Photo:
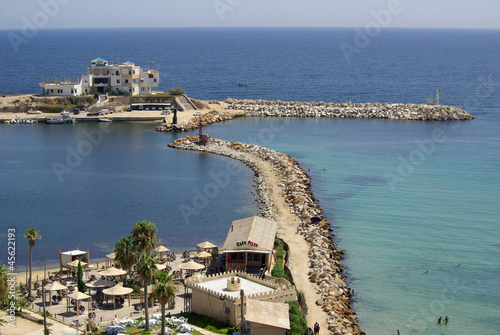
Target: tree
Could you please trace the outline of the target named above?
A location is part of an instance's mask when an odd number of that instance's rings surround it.
[[[135,224],[134,228],[130,235],[132,239],[132,242],[138,252],[141,253],[145,251],[148,252],[152,251],[159,239],[156,235],[158,231],[154,223],[152,223],[149,221],[142,221]]]
[[[115,254],[115,260],[119,262],[122,268],[128,272],[132,269],[133,266],[137,263],[139,258],[139,254],[135,248],[132,237],[122,237],[119,241],[115,246],[114,250]],[[126,276],[125,274],[124,283],[126,280]]]
[[[8,281],[7,268],[4,264],[0,264],[0,300],[2,300],[7,297],[8,289]]]
[[[217,264],[219,256],[219,253],[217,248],[213,249],[213,250],[211,254],[212,256],[212,266],[213,274],[216,274],[217,272]]]
[[[151,256],[150,252],[144,251],[141,255],[141,260],[137,266],[137,272],[140,278],[144,285],[145,307],[145,311],[146,331],[150,330],[149,324],[148,297],[148,284],[153,278],[157,269],[156,270],[156,266],[157,261]]]
[[[85,284],[83,280],[83,271],[82,266],[80,261],[78,261],[77,272],[77,287],[79,292],[85,293]]]
[[[29,278],[28,293],[28,297],[31,297],[32,277],[32,249],[35,245],[36,240],[41,238],[38,231],[33,228],[30,228],[26,230],[26,234],[24,234],[24,237],[28,239],[30,248],[29,251]]]
[[[161,306],[162,320],[161,332],[158,334],[165,335],[165,305],[171,301],[175,296],[176,289],[173,285],[173,275],[165,272],[158,271],[155,276],[156,278],[156,282],[153,289],[152,295],[157,298]]]
[[[172,95],[184,95],[185,93],[185,91],[181,88],[179,87],[175,87],[171,89],[170,88],[169,93]]]

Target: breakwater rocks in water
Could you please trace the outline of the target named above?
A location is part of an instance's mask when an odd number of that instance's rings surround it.
[[[199,127],[200,121],[203,126],[232,119],[238,117],[246,116],[245,112],[241,111],[225,111],[221,112],[213,110],[213,111],[208,112],[201,115],[192,117],[189,121],[177,124],[168,123],[164,123],[156,128],[155,131],[166,132],[183,132],[195,130]]]
[[[353,103],[349,102],[343,103],[307,102],[268,101],[264,100],[238,100],[229,98],[225,101],[228,109],[235,110],[244,110],[248,116],[302,117],[324,117],[347,118],[372,118],[402,120],[436,121],[469,120],[475,118],[463,109],[458,107],[441,105],[389,103]]]
[[[175,140],[168,145],[173,148],[218,154],[239,160],[251,168],[254,172],[258,199],[263,218],[276,219],[276,209],[267,191],[268,187],[267,182],[262,173],[263,162],[267,162],[272,166],[271,171],[275,174],[284,197],[291,210],[301,220],[297,229],[309,245],[308,255],[310,260],[309,280],[313,283],[320,298],[315,303],[320,306],[327,314],[327,322],[329,331],[334,335],[351,334],[360,334],[358,324],[351,307],[352,298],[351,291],[346,284],[342,266],[340,262],[343,252],[337,248],[330,234],[330,225],[323,216],[323,210],[314,197],[308,175],[294,159],[287,155],[261,146],[226,141],[215,139],[205,145],[198,144],[199,138],[194,136]]]

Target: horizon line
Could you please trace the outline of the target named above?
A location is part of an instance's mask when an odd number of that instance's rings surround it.
[[[69,29],[76,30],[86,30],[109,29],[348,29],[365,28],[362,26],[151,26],[149,27],[66,27],[44,28],[37,28],[40,30],[65,30]],[[500,30],[500,27],[496,28],[468,27],[424,27],[403,26],[399,27],[381,27],[381,29],[391,30],[392,29],[411,29],[418,30],[416,29],[429,30]],[[22,30],[22,28],[0,28],[0,31],[13,31]]]

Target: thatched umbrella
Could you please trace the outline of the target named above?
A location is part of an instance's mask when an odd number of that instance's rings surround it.
[[[68,288],[60,283],[56,281],[53,282],[45,286],[45,292],[49,291],[49,292],[53,291],[68,290]],[[52,306],[52,299],[48,299],[50,300],[50,306]]]
[[[99,280],[89,283],[85,284],[88,289],[90,295],[90,290],[93,289],[106,288],[111,287],[116,285],[116,283],[112,281],[107,281],[103,279],[99,279]]]
[[[103,293],[108,296],[110,295],[114,297],[115,296],[117,296],[128,295],[129,308],[130,306],[130,294],[133,290],[132,288],[124,287],[120,285],[116,285],[112,287],[107,289],[103,289]],[[115,299],[113,299],[114,308],[116,308],[116,306]]]
[[[190,272],[204,269],[205,267],[205,265],[200,264],[194,261],[195,260],[190,260],[189,262],[183,263],[178,266],[180,270],[187,270]]]
[[[74,292],[68,295],[68,298],[75,299],[77,302],[77,316],[79,316],[80,308],[80,300],[84,300],[90,298],[91,298],[91,296],[81,292],[77,291]],[[90,299],[88,305],[88,310],[90,310]],[[67,311],[69,311],[69,303],[67,306]]]
[[[162,254],[165,253],[169,253],[170,251],[171,250],[162,245],[161,245],[157,247],[153,250],[157,253],[159,253],[159,256],[160,260],[163,259]]]
[[[123,275],[127,273],[127,271],[122,269],[118,269],[114,267],[110,267],[98,273],[102,276],[119,276]]]
[[[218,247],[212,243],[208,241],[204,241],[206,242],[202,242],[196,245],[198,251],[211,251],[216,248]]]
[[[71,262],[67,263],[67,265],[71,267],[75,267],[76,269],[76,266],[77,268],[79,261],[82,267],[83,267],[87,265],[87,263],[79,260],[77,259],[76,259]]]
[[[165,269],[166,269],[167,265],[165,264],[155,264],[155,265],[157,269],[157,270],[161,271]]]
[[[105,261],[106,267],[110,267],[114,262],[116,255],[114,252],[112,253],[111,253],[105,256]]]
[[[139,289],[141,294],[140,297],[140,301],[142,305],[143,301],[147,301],[147,298],[144,297],[144,287],[143,287]],[[150,296],[152,294],[153,290],[153,285],[148,285],[148,296]],[[152,308],[152,304],[150,304],[151,306]]]

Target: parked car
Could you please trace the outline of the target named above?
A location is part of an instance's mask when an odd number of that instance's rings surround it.
[[[161,115],[167,115],[171,114],[171,111],[169,110],[165,110],[163,111],[162,111]]]
[[[194,113],[193,116],[198,116],[202,115],[202,112],[200,111],[198,111]]]
[[[79,115],[80,113],[80,109],[76,108],[74,111],[74,115]]]

